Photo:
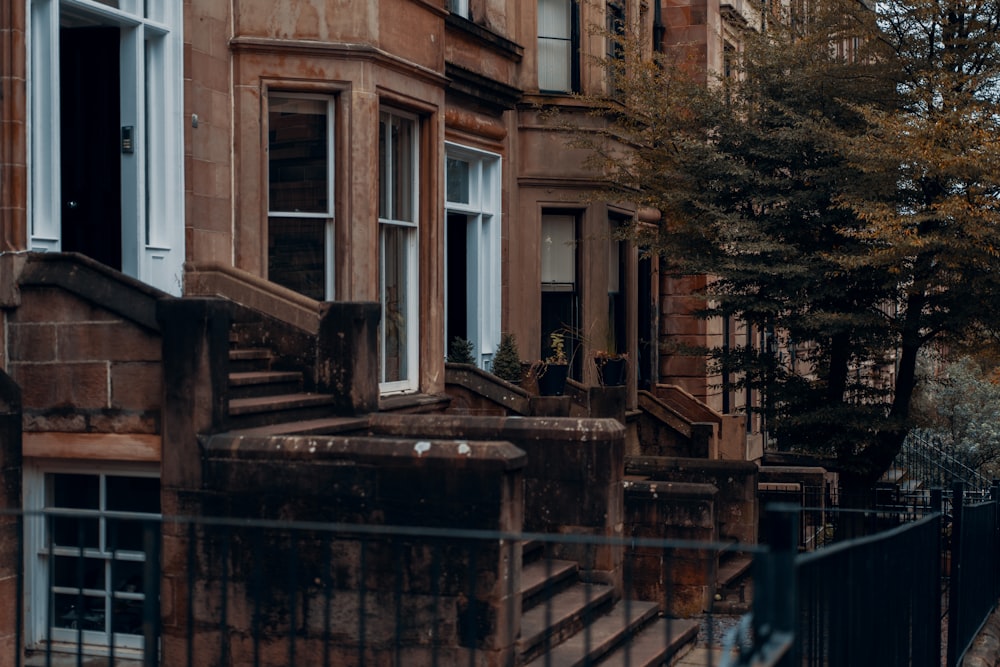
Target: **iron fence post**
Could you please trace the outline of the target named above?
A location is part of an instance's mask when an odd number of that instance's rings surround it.
[[[961,541],[962,519],[964,507],[964,484],[960,481],[954,481],[952,487],[952,527],[950,539],[951,554],[950,573],[946,667],[956,667],[958,654],[959,617],[961,613],[960,587],[961,567]]]
[[[795,562],[798,546],[799,507],[786,503],[772,503],[767,506],[763,528],[769,550],[755,559],[755,596],[753,620],[754,634],[762,651],[766,653],[769,645],[776,645],[784,638],[794,638],[798,601]],[[790,664],[791,654],[786,654],[779,664]],[[792,654],[798,652],[793,646]]]
[[[144,521],[142,525],[145,556],[143,564],[143,590],[144,594],[143,605],[143,667],[159,667],[159,650],[161,609],[160,608],[160,587],[161,565],[160,561],[161,529],[158,521]]]
[[[1000,556],[1000,480],[993,478],[991,485],[991,499],[994,505],[994,523],[990,543],[990,562],[996,562]],[[994,600],[1000,595],[1000,577],[995,567],[990,569],[990,573],[992,581],[992,589]]]

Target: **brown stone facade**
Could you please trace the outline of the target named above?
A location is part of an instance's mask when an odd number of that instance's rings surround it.
[[[638,441],[658,442],[657,455],[718,457],[719,425],[667,410],[654,392],[657,383],[676,380],[714,416],[723,408],[701,361],[672,354],[674,343],[716,342],[722,330],[689,318],[688,285],[672,286],[631,241],[613,245],[615,226],[636,218],[653,225],[658,217],[626,202],[595,202],[590,195],[601,179],[539,108],[554,104],[583,127],[596,122],[571,94],[605,91],[607,81],[588,56],[607,54],[606,42],[586,27],[607,24],[603,6],[577,2],[572,90],[541,90],[537,4],[518,0],[471,0],[464,15],[447,3],[422,0],[292,0],[186,1],[168,35],[181,35],[176,54],[159,41],[164,26],[149,26],[150,43],[165,46],[149,59],[151,95],[171,111],[150,108],[147,146],[127,142],[128,122],[120,122],[122,165],[144,162],[150,170],[105,178],[121,194],[132,187],[134,211],[83,229],[91,250],[66,253],[76,199],[60,198],[61,160],[70,154],[54,137],[60,133],[28,118],[58,97],[59,76],[43,85],[45,62],[33,61],[26,44],[45,46],[63,18],[81,31],[93,21],[120,40],[119,24],[90,7],[60,14],[60,0],[48,2],[50,34],[27,35],[29,2],[14,0],[0,8],[0,300],[0,467],[3,507],[21,507],[40,490],[22,488],[22,470],[53,463],[87,472],[141,465],[144,474],[160,474],[163,515],[258,517],[374,524],[436,525],[454,519],[464,527],[594,537],[597,544],[559,542],[547,555],[576,561],[583,580],[613,585],[616,599],[624,594],[624,551],[606,542],[635,530],[655,532],[651,518],[673,509],[752,541],[753,531],[734,516],[751,501],[724,484],[708,495],[629,512],[623,491],[627,455],[644,452]],[[325,104],[329,208],[301,216],[322,226],[324,237],[303,244],[301,257],[320,255],[328,283],[323,298],[309,297],[273,280],[272,159],[271,101],[285,96]],[[245,577],[223,583],[211,564],[221,546],[206,529],[192,542],[184,526],[171,525],[163,533],[164,664],[185,651],[180,639],[192,632],[206,661],[219,655],[217,604],[226,585],[233,665],[246,656]],[[488,378],[489,350],[500,331],[517,334],[522,360],[542,358],[547,298],[568,286],[543,286],[543,228],[549,215],[572,218],[575,271],[567,302],[574,378],[564,397],[538,397],[524,387],[508,391]],[[232,350],[266,354],[266,374],[296,375],[296,394],[321,397],[324,413],[307,417],[326,448],[317,456],[273,424],[241,422],[235,388],[256,381],[230,363]],[[518,621],[502,615],[519,572],[515,546],[483,552],[475,647],[484,664],[504,664],[510,656]],[[380,392],[385,330],[398,313],[386,306],[387,224],[407,231],[404,247],[411,270],[400,283],[416,295],[406,314],[416,325],[400,338],[414,370],[412,386]],[[458,310],[459,294],[470,322],[485,321],[479,369],[446,381],[446,337]],[[380,180],[388,136],[380,114],[387,110],[413,124],[413,171],[395,190]],[[467,202],[449,189],[448,168],[457,155],[496,177]],[[622,351],[630,361],[625,387],[600,388],[593,354]],[[350,568],[357,542],[339,556],[316,547],[302,558],[333,558],[344,572],[343,594],[378,588]],[[478,245],[482,262],[462,287],[459,260],[488,230],[497,243]],[[426,621],[422,582],[410,582],[399,592],[420,625]],[[183,274],[158,283],[152,276],[167,249],[185,261]],[[650,35],[653,11],[637,0],[622,2],[627,19]],[[456,610],[441,653],[470,649]],[[1,523],[2,563],[14,562],[16,525]],[[159,134],[178,137],[177,156],[160,164]],[[93,257],[115,241],[136,246],[103,264]],[[337,648],[346,663],[358,640],[345,629]],[[318,651],[314,628],[303,628],[302,657]],[[16,598],[14,572],[0,568],[0,590]],[[172,249],[158,236],[157,219],[183,240]],[[13,620],[0,618],[0,642],[14,642]],[[426,644],[414,634],[412,663],[425,662]],[[712,26],[720,19],[693,11],[682,20]],[[431,456],[414,456],[416,439],[435,443]],[[455,610],[466,604],[456,590],[442,592]],[[378,633],[387,642],[387,607],[381,607]],[[414,211],[391,211],[396,195],[412,204]],[[193,598],[194,626],[180,615]],[[453,452],[461,440],[474,454],[463,458]],[[289,628],[278,623],[269,629],[269,642]],[[694,484],[718,484],[714,471]],[[376,640],[371,661],[384,659]],[[683,19],[672,11],[669,28]]]

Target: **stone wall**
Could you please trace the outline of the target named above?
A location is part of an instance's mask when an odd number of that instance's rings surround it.
[[[280,664],[293,654],[301,664],[356,664],[361,649],[368,664],[389,664],[400,646],[405,665],[457,664],[471,659],[484,667],[509,664],[520,621],[520,542],[494,539],[468,540],[453,536],[423,537],[419,528],[520,532],[525,454],[509,443],[323,436],[258,438],[221,435],[210,438],[203,449],[204,485],[164,491],[164,515],[280,520],[265,529],[166,524],[163,539],[163,663],[184,662],[191,634],[197,664],[253,664],[254,653],[263,656],[263,664]],[[293,520],[358,525],[358,533],[343,525],[331,533],[315,524],[293,533],[287,528]],[[390,525],[419,529],[407,534],[392,533]]]
[[[644,477],[652,481],[680,482],[713,485],[718,491],[716,505],[717,539],[721,541],[733,541],[742,544],[753,544],[757,542],[758,526],[758,509],[757,492],[758,466],[751,462],[655,457],[629,457],[626,462],[626,474]]]
[[[635,599],[657,601],[664,612],[676,617],[690,617],[701,613],[709,608],[714,591],[717,551],[711,548],[687,549],[667,549],[639,544],[628,546],[625,551],[625,576],[626,594]],[[716,542],[716,506],[719,489],[709,484],[630,480],[625,483],[625,523],[630,537],[660,540],[664,538]]]
[[[616,538],[622,535],[622,502],[621,483],[624,471],[624,426],[615,419],[594,419],[519,417],[468,417],[456,415],[407,416],[378,414],[372,417],[372,434],[385,436],[463,438],[509,441],[527,453],[524,474],[524,527],[527,532],[593,536],[597,544],[552,544],[549,556],[578,561],[582,578],[620,585],[621,547],[599,543],[602,538]]]
[[[22,256],[4,255],[5,275],[16,287],[5,291],[0,306],[7,309],[7,371],[22,390],[25,431],[154,434],[159,432],[162,391],[161,340],[154,316],[156,302],[165,295],[81,256],[60,254],[36,255]]]

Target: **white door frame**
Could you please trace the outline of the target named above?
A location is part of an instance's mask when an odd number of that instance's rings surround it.
[[[29,184],[29,249],[37,251],[61,251],[61,149],[59,132],[52,129],[60,127],[60,10],[68,10],[100,25],[117,26],[121,31],[120,100],[121,126],[132,126],[134,152],[121,155],[122,272],[171,293],[180,294],[184,256],[183,85],[182,2],[167,0],[149,3],[148,15],[144,15],[145,0],[120,0],[121,10],[90,0],[27,0],[29,21],[28,32]]]

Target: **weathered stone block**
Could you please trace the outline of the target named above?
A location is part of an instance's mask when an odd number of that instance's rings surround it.
[[[114,362],[110,366],[111,384],[111,408],[140,411],[158,411],[162,401],[162,375],[161,364],[154,362]]]
[[[30,323],[28,324],[11,324],[8,329],[9,335],[9,354],[11,362],[50,362],[56,359],[57,346],[55,325],[50,323]]]
[[[108,364],[100,362],[87,362],[85,363],[31,364],[19,363],[11,365],[11,376],[22,386],[24,410],[42,410],[55,408],[94,409],[109,407],[108,386]]]
[[[67,362],[111,360],[132,361],[157,361],[161,358],[160,341],[158,336],[154,336],[127,322],[76,322],[57,325],[56,331],[59,358]]]

